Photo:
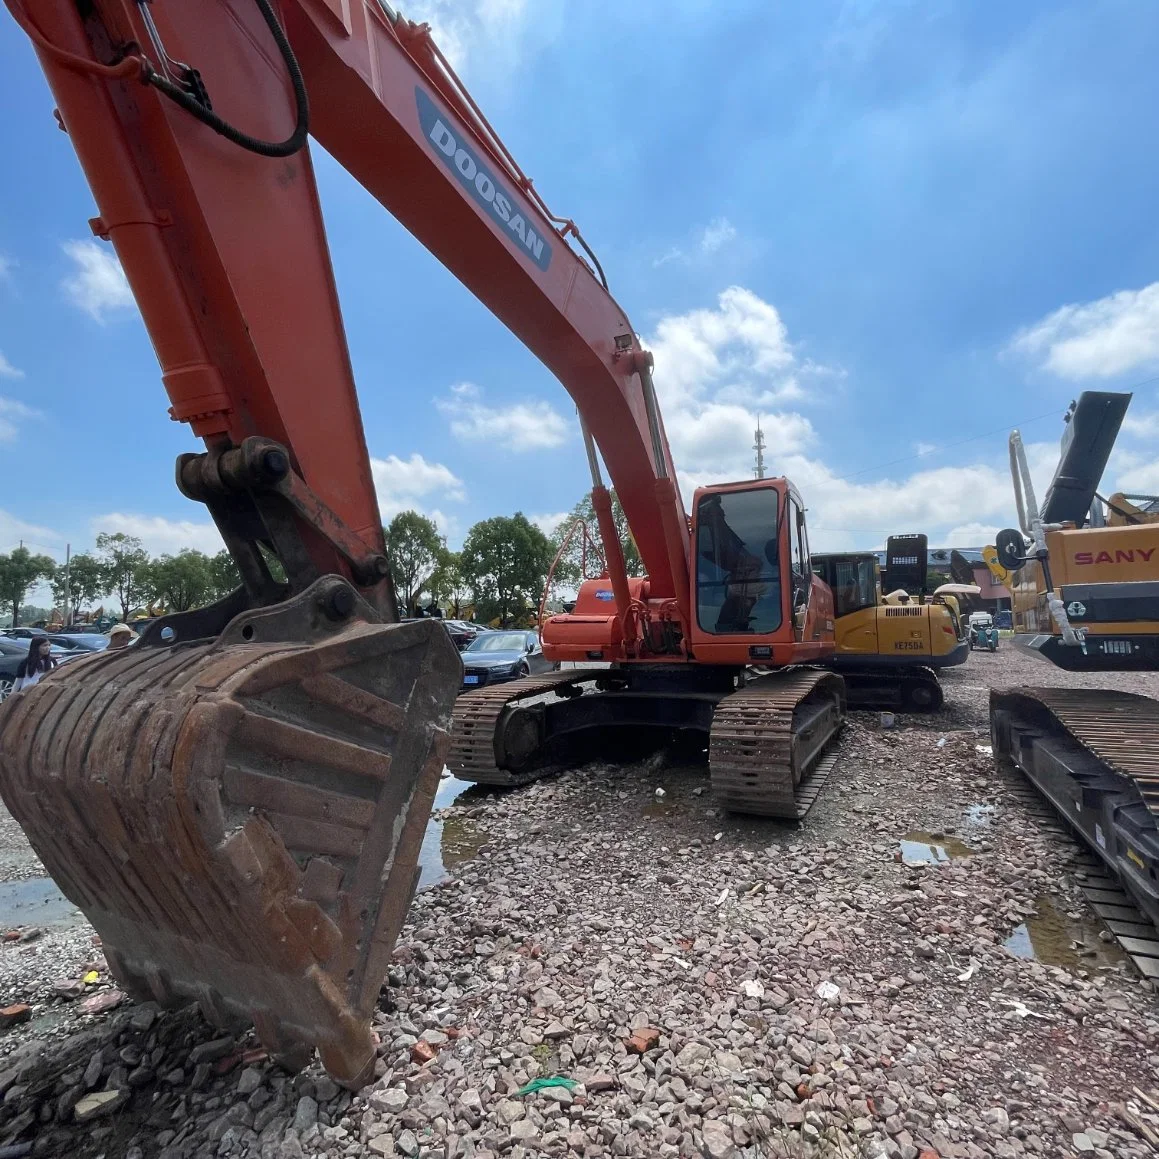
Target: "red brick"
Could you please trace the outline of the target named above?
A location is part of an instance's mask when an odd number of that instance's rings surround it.
[[[31,1017],[31,1007],[25,1004],[16,1004],[0,1009],[0,1027],[10,1027],[28,1021]]]

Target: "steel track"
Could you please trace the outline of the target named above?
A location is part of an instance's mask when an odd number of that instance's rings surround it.
[[[1092,859],[1080,884],[1085,896],[1142,974],[1159,988],[1159,888],[1155,885],[1159,858],[1159,700],[1111,690],[1026,688],[991,692],[991,718],[995,757],[1010,760],[1087,846]]]
[[[456,777],[479,784],[500,787],[513,787],[526,784],[543,775],[544,770],[535,767],[517,772],[497,764],[496,738],[504,712],[519,703],[567,686],[594,682],[602,672],[577,673],[572,671],[541,674],[465,693],[459,696],[455,706],[451,730],[452,737],[447,766]]]
[[[801,669],[767,676],[722,699],[714,712],[709,744],[709,769],[714,796],[729,810],[744,814],[800,820],[811,807],[836,760],[823,754],[845,719],[845,693],[842,678],[825,670]]]
[[[702,722],[708,727],[710,779],[715,797],[731,812],[800,820],[812,805],[836,761],[825,750],[845,719],[845,689],[841,677],[827,670],[802,668],[757,677],[735,692],[709,696]],[[607,672],[550,673],[467,693],[457,699],[448,766],[461,779],[499,788],[527,784],[553,770],[543,755],[553,738],[550,723],[535,735],[531,713],[515,711],[522,705],[529,708],[546,693],[602,695],[584,686],[595,685]]]

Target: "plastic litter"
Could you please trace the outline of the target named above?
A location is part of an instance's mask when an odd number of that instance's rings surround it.
[[[816,988],[815,993],[817,997],[827,1002],[832,1002],[840,997],[840,987],[829,981],[822,981]]]
[[[717,906],[723,905],[728,898],[729,894],[729,889],[726,887],[721,893],[716,902]]]
[[[942,737],[937,741],[937,748],[944,748],[947,743],[946,737]]]
[[[896,721],[896,715],[891,712],[882,712],[880,716],[880,726],[884,729],[891,729],[895,727]]]
[[[762,983],[758,980],[744,980],[741,985],[742,993],[748,998],[759,999],[763,998],[765,994],[765,990]]]
[[[666,794],[665,790],[661,787],[657,787],[655,790],[655,796],[658,798],[663,798]]]
[[[532,1080],[516,1092],[516,1096],[521,1096],[531,1094],[546,1088],[562,1087],[570,1091],[574,1090],[579,1084],[574,1080],[564,1076],[541,1076]]]
[[[1045,1016],[1032,1010],[1020,1001],[1011,999],[998,999],[1002,1004],[1010,1008],[1019,1017],[1024,1019],[1028,1017],[1045,1018]]]
[[[971,958],[968,966],[965,971],[958,975],[958,981],[964,982],[971,979],[981,964],[976,959]]]
[[[991,745],[975,744],[975,751],[986,756],[993,756],[993,749]]]

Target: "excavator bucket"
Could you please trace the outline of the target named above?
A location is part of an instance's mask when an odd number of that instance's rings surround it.
[[[211,1023],[227,1027],[250,1021],[271,1053],[293,1066],[305,1064],[316,1046],[330,1075],[353,1089],[373,1077],[375,1050],[369,1023],[394,943],[417,883],[419,850],[447,751],[449,721],[461,670],[457,652],[439,622],[384,625],[356,612],[335,625],[324,609],[351,604],[327,600],[323,579],[295,602],[237,617],[217,640],[126,648],[71,662],[0,707],[0,793],[54,879],[100,934],[111,972],[133,996],[172,1007],[196,1000]]]

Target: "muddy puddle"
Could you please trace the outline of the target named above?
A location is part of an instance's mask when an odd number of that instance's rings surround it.
[[[1128,960],[1116,943],[1103,941],[1100,935],[1105,927],[1091,915],[1073,920],[1051,897],[1041,896],[1035,902],[1037,913],[1015,928],[1004,945],[1015,956],[1066,969],[1093,969],[1114,967]]]
[[[644,805],[641,811],[644,816],[653,819],[661,819],[671,817],[680,811],[680,804],[669,796],[662,798],[656,798]]]
[[[74,904],[65,897],[50,878],[33,878],[0,883],[0,930],[23,927],[72,924],[83,920]]]
[[[418,889],[426,888],[444,879],[449,868],[473,857],[486,841],[485,833],[468,818],[451,817],[444,820],[432,816],[425,833],[420,853],[421,874]],[[440,810],[457,803],[470,803],[473,797],[486,795],[470,783],[451,777],[441,781],[434,803],[434,811]]]
[[[910,864],[923,863],[941,863],[954,859],[973,855],[975,850],[955,836],[921,831],[912,831],[898,842],[902,861]]]

